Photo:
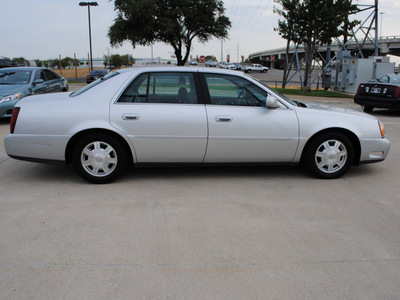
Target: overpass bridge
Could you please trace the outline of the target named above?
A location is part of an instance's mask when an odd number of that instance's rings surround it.
[[[345,49],[350,52],[353,57],[365,57],[374,56],[376,48],[373,41],[360,39],[349,41],[345,46],[338,43],[333,43],[331,46],[331,57],[334,57],[340,51]],[[250,53],[249,57],[250,61],[256,63],[260,63],[270,68],[283,69],[285,68],[286,60],[286,47]],[[400,35],[398,36],[392,36],[382,37],[378,39],[379,56],[384,56],[389,55],[400,56]],[[297,54],[299,62],[303,60],[305,56],[305,48],[302,46],[298,46],[297,49],[292,45],[289,49],[289,54],[288,61],[291,61],[293,56]],[[319,57],[323,60],[325,60],[328,48],[325,44],[317,49]],[[360,50],[363,52],[360,54]]]

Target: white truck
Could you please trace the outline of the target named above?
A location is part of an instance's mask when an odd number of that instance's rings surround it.
[[[255,72],[259,72],[266,73],[268,70],[268,68],[263,66],[260,64],[252,64],[249,66],[245,66],[244,68],[244,72],[248,73]]]

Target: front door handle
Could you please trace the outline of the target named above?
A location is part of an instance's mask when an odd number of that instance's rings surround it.
[[[234,117],[228,116],[216,116],[215,118],[217,122],[231,122],[233,118]]]
[[[122,117],[123,120],[139,120],[140,116],[137,114],[123,114]]]

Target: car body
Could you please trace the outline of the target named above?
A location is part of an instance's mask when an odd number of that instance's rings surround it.
[[[16,64],[11,60],[9,58],[1,57],[0,58],[0,68],[17,67],[17,64]]]
[[[358,88],[357,92],[354,98],[354,102],[361,105],[363,111],[367,112],[371,112],[375,108],[400,109],[400,75],[393,73],[387,73],[389,74],[384,74],[366,83],[361,83]]]
[[[14,67],[12,68],[4,68],[0,69],[0,117],[10,115],[15,104],[24,97],[36,94],[49,93],[68,91],[68,84],[67,80],[51,70],[46,68],[32,67]]]
[[[243,163],[262,164],[277,163],[302,164],[314,175],[321,178],[336,178],[342,175],[353,165],[383,161],[388,153],[391,144],[384,136],[383,125],[374,117],[360,111],[294,102],[246,74],[228,70],[187,67],[150,67],[118,70],[70,95],[64,93],[34,96],[20,101],[14,110],[10,125],[10,133],[4,139],[6,152],[12,158],[34,161],[57,161],[72,163],[83,178],[93,183],[106,183],[116,179],[131,163],[135,166],[150,164],[190,164]]]
[[[236,65],[236,70],[239,70],[244,71],[245,70],[243,65],[242,65],[238,63],[234,63],[235,67]]]
[[[198,62],[195,60],[191,60],[189,63],[189,65],[198,65]]]
[[[98,79],[103,77],[111,71],[108,69],[94,69],[96,70],[92,70],[86,77],[86,83],[88,84]]]
[[[217,67],[217,62],[212,60],[209,60],[205,62],[205,66],[208,67]]]
[[[244,72],[248,73],[255,72],[259,72],[264,73],[268,72],[268,68],[263,66],[260,64],[252,64],[249,66],[245,66],[244,68]]]

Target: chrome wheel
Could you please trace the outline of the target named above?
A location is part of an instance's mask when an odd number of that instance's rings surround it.
[[[335,140],[329,140],[322,143],[317,149],[315,156],[315,163],[319,170],[325,173],[334,173],[338,171],[344,167],[346,163],[348,157],[348,153],[345,145],[341,141]]]
[[[123,145],[117,138],[101,133],[93,133],[83,137],[76,143],[73,152],[73,164],[81,177],[90,182],[99,184],[113,182],[121,173],[127,169],[128,163],[127,157],[128,157]]]
[[[311,140],[309,142],[303,152],[302,163],[312,175],[322,179],[330,179],[339,178],[348,171],[353,163],[354,158],[355,148],[350,138],[342,132],[332,131],[327,131],[316,136]]]
[[[94,141],[87,145],[83,150],[81,156],[81,162],[83,169],[91,175],[98,177],[103,177],[112,174],[116,167],[118,163],[118,157],[116,151],[112,146],[105,142],[98,141]]]

